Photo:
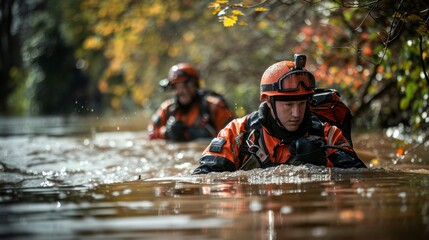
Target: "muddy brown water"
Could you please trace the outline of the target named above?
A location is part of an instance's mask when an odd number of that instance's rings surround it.
[[[198,165],[199,156],[210,140],[204,140],[181,144],[163,141],[147,141],[145,131],[137,128],[127,128],[127,121],[115,121],[109,125],[88,128],[88,123],[79,119],[65,121],[60,119],[50,118],[46,119],[2,119],[0,145],[0,239],[278,239],[429,239],[429,145],[423,135],[404,138],[400,128],[354,135],[354,143],[359,155],[369,167],[368,169],[330,169],[318,167],[288,166],[231,173],[217,173],[200,176],[190,176],[191,171]],[[406,150],[405,155],[397,155],[397,149],[401,146]]]

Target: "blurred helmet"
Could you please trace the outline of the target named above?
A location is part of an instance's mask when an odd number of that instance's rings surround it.
[[[169,85],[173,85],[179,83],[183,83],[188,81],[192,81],[197,85],[195,86],[199,87],[199,74],[196,68],[192,65],[188,63],[179,63],[179,64],[172,66],[169,71],[168,76],[168,83]]]
[[[263,101],[269,96],[278,96],[283,99],[291,101],[297,99],[304,99],[314,93],[315,85],[315,77],[305,69],[306,56],[302,54],[295,54],[295,61],[280,61],[270,66],[264,73],[261,79],[260,88],[260,100]]]

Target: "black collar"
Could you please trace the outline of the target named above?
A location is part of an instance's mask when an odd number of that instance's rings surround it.
[[[292,132],[285,129],[279,126],[277,122],[272,115],[267,103],[263,102],[260,106],[258,111],[260,123],[268,130],[269,134],[281,140],[286,143],[290,143],[291,141],[299,138],[303,136],[310,130],[312,125],[311,114],[308,104],[307,106],[303,121],[300,126],[297,130]]]

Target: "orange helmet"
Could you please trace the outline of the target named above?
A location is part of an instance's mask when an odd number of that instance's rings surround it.
[[[168,76],[168,83],[169,85],[173,85],[178,83],[182,83],[191,80],[189,81],[194,81],[197,86],[199,86],[199,74],[196,68],[192,65],[188,63],[179,63],[179,64],[172,66],[169,71]]]
[[[306,61],[306,56],[302,54],[295,54],[295,62],[289,61],[280,61],[270,66],[264,73],[261,79],[260,88],[260,99],[261,101],[265,100],[267,96],[281,96],[285,99],[294,100],[294,98],[300,98],[307,97],[314,93],[315,83],[315,79],[313,75],[304,68]]]

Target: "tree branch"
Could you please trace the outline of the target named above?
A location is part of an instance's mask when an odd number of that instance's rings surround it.
[[[387,91],[391,89],[391,88],[396,86],[396,80],[394,79],[390,79],[390,80],[381,90],[371,97],[368,101],[364,101],[363,97],[361,100],[361,103],[357,110],[353,112],[353,114],[355,117],[359,116],[368,109],[368,108],[372,102],[380,98],[389,92]]]
[[[423,57],[423,49],[422,44],[423,40],[422,36],[419,36],[419,40],[420,44],[419,42],[420,54],[420,59],[422,67],[423,72],[428,86],[429,88],[429,79],[426,69]]]

